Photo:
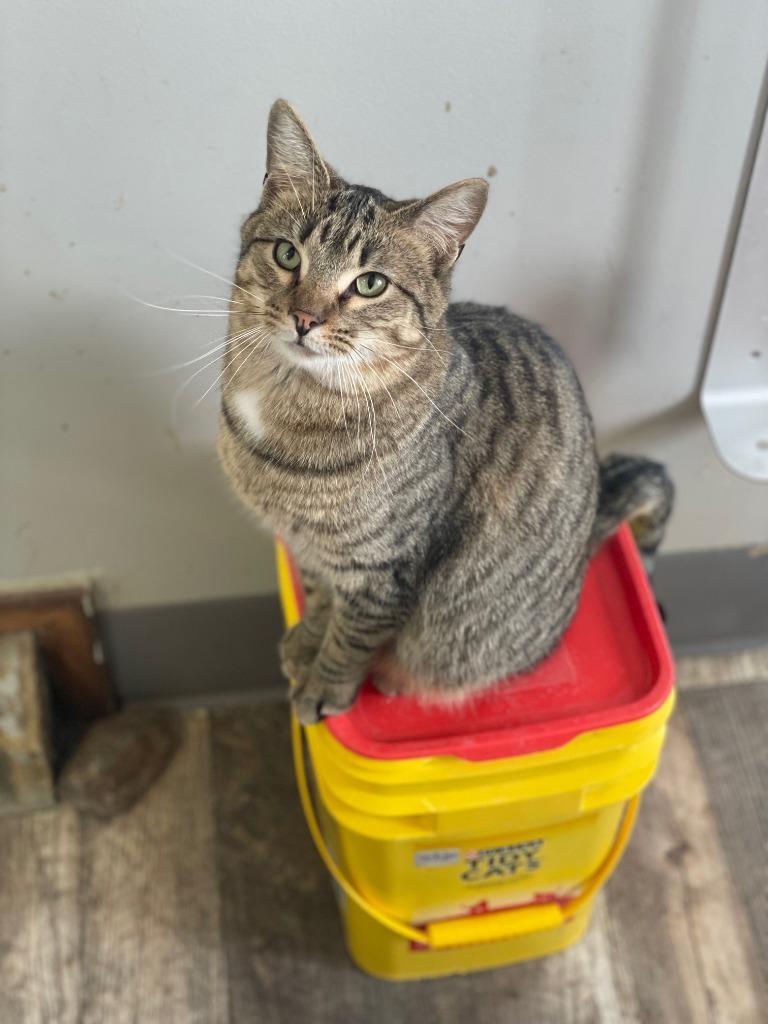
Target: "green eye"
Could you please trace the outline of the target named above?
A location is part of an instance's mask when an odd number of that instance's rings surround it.
[[[277,243],[274,252],[274,260],[283,268],[289,270],[294,270],[301,264],[301,256],[293,244],[287,241],[281,241]]]
[[[356,290],[362,297],[375,297],[383,293],[388,284],[388,280],[383,275],[373,272],[369,272],[358,277],[355,281]]]

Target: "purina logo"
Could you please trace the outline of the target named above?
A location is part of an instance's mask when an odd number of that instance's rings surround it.
[[[454,865],[460,862],[461,854],[460,850],[456,848],[450,848],[446,849],[440,849],[421,851],[415,852],[415,867],[440,867]]]
[[[475,850],[466,852],[463,858],[467,866],[460,876],[462,881],[470,883],[500,880],[523,873],[530,873],[542,866],[538,856],[544,843],[543,839],[538,839],[521,843]]]

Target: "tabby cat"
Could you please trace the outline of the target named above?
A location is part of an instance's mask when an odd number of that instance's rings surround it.
[[[501,307],[448,303],[453,266],[485,208],[488,183],[472,177],[420,200],[395,201],[372,188],[348,184],[322,158],[292,106],[278,99],[269,117],[267,169],[259,208],[245,221],[231,305],[231,329],[223,375],[219,457],[237,493],[268,530],[282,536],[300,567],[306,594],[306,616],[281,642],[282,669],[294,681],[293,706],[304,724],[347,710],[368,673],[385,692],[407,692],[429,699],[451,699],[531,668],[553,650],[574,615],[590,553],[627,518],[640,524],[639,544],[646,553],[656,550],[671,508],[672,487],[662,465],[619,455],[598,463],[591,420],[576,374],[560,347],[539,328]]]

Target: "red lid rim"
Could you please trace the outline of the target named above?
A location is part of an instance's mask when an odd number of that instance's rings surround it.
[[[506,729],[493,727],[479,733],[386,741],[361,734],[349,712],[325,720],[324,724],[335,739],[352,753],[375,760],[408,760],[426,757],[451,756],[467,761],[482,761],[536,753],[560,748],[586,733],[622,725],[648,717],[663,707],[671,694],[674,683],[674,663],[662,621],[639,553],[629,528],[625,524],[607,544],[615,545],[616,557],[613,562],[622,578],[621,582],[628,602],[634,606],[633,615],[638,629],[645,634],[643,641],[653,675],[653,683],[641,697],[620,705],[574,714],[562,719],[533,722]],[[298,570],[289,557],[291,576],[299,609],[303,613],[303,597]],[[393,697],[389,700],[413,699]]]

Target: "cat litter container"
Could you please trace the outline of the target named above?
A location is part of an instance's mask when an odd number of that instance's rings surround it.
[[[655,772],[673,703],[673,664],[658,611],[630,532],[625,526],[592,559],[576,616],[556,651],[533,672],[510,679],[454,708],[433,708],[408,697],[384,697],[368,682],[349,712],[304,729],[315,794],[310,793],[301,726],[293,720],[294,754],[302,803],[321,855],[337,883],[346,939],[352,958],[366,972],[395,981],[479,970],[555,953],[574,943],[586,930],[598,891],[620,859],[632,829],[642,791]],[[281,593],[287,624],[297,622],[301,606],[300,584],[286,551],[277,545]]]

